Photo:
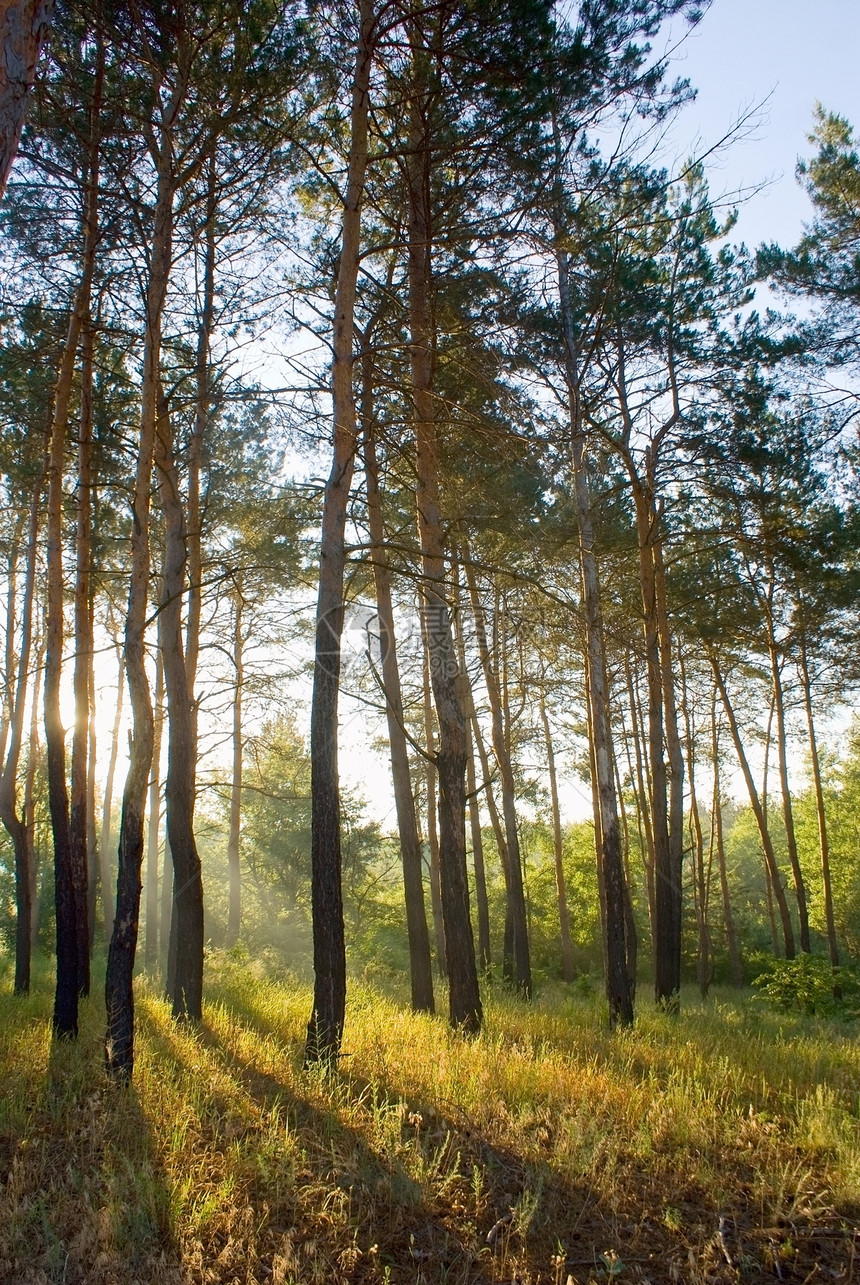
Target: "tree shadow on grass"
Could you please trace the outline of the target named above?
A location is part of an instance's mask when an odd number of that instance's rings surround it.
[[[137,1285],[180,1285],[183,1279],[169,1224],[169,1194],[149,1126],[135,1088],[119,1088],[109,1082],[104,1071],[102,1044],[104,1021],[102,1007],[91,1000],[81,1004],[81,1027],[78,1041],[52,1041],[42,1081],[32,1081],[17,1122],[10,1122],[0,1200],[0,1279],[20,1285]]]

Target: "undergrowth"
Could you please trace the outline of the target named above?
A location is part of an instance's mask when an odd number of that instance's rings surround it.
[[[270,979],[223,956],[210,961],[204,1022],[200,1028],[175,1025],[156,987],[139,982],[137,1067],[130,1091],[108,1084],[102,1062],[103,1007],[95,995],[84,1003],[78,1044],[51,1045],[49,979],[42,977],[28,999],[0,998],[0,1280],[23,1285],[233,1283],[410,1285],[466,1281],[559,1285],[604,1281],[691,1282],[860,1280],[854,1257],[860,1198],[860,1056],[855,1029],[722,994],[704,1005],[685,998],[681,1018],[659,1013],[643,1000],[634,1030],[609,1034],[597,995],[548,988],[531,1007],[491,989],[485,1033],[471,1041],[451,1034],[443,1019],[412,1015],[401,1001],[367,980],[352,982],[341,1070],[332,1077],[302,1071],[302,1043],[311,999],[305,983]]]

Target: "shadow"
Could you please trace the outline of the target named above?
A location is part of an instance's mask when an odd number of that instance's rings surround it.
[[[49,1012],[39,1018],[39,1036],[48,1055],[39,1077],[32,1075],[4,1120],[2,1187],[0,1191],[0,1279],[20,1285],[62,1282],[66,1285],[111,1285],[138,1280],[158,1285],[179,1285],[183,1280],[179,1251],[171,1232],[170,1189],[162,1168],[159,1150],[135,1086],[118,1088],[106,1076],[103,1057],[104,1011],[97,998],[99,980],[94,980],[93,997],[81,1002],[78,1041],[51,1041]],[[35,1035],[31,1018],[29,1031],[21,1033],[23,1041]]]

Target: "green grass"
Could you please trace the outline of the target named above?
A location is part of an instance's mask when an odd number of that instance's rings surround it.
[[[451,1035],[443,1020],[412,1015],[401,999],[366,981],[352,982],[341,1072],[329,1078],[301,1070],[302,1042],[311,999],[306,984],[269,980],[237,962],[214,956],[209,965],[205,1019],[200,1030],[175,1025],[155,988],[139,983],[137,1066],[132,1090],[115,1089],[105,1078],[102,1061],[103,1008],[97,996],[84,1003],[78,1044],[51,1047],[49,978],[41,976],[29,999],[0,998],[0,1281],[120,1283],[239,1282],[511,1282],[585,1285],[589,1281],[711,1282],[860,1280],[853,1256],[860,1203],[860,1051],[856,1029],[770,1010],[761,1000],[720,995],[704,1005],[685,995],[680,1019],[656,1012],[643,997],[635,1029],[610,1036],[597,997],[547,988],[531,1007],[491,990],[485,1033],[472,1042]]]

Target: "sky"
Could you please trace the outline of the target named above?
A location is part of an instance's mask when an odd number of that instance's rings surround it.
[[[700,24],[685,41],[672,67],[698,89],[696,101],[685,108],[673,130],[673,143],[680,156],[714,145],[746,110],[763,103],[761,119],[750,137],[727,148],[707,162],[712,194],[755,186],[769,179],[768,186],[742,202],[734,238],[752,247],[770,240],[789,246],[797,242],[810,215],[809,199],[794,177],[798,156],[810,156],[813,150],[807,140],[817,100],[829,111],[845,116],[860,130],[860,76],[857,69],[860,50],[860,0],[714,0]]]

